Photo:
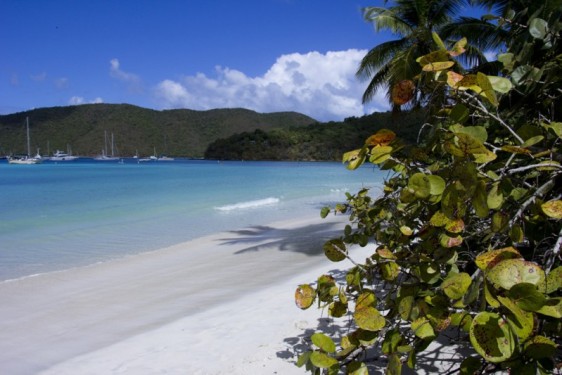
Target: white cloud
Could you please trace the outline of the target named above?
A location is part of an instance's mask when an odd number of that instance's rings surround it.
[[[119,80],[127,84],[130,91],[135,92],[142,92],[141,85],[141,81],[138,75],[124,71],[120,68],[120,64],[119,59],[115,58],[110,61],[110,76]]]
[[[91,104],[95,104],[102,103],[104,102],[102,98],[100,97],[95,98],[92,100],[87,101],[82,97],[77,96],[73,96],[68,100],[68,104],[71,105],[78,105],[87,103]]]
[[[267,72],[261,76],[250,77],[238,70],[218,66],[213,77],[200,73],[175,80],[168,79],[159,83],[154,92],[162,108],[182,108],[201,109],[243,107],[261,112],[294,111],[303,113],[322,121],[331,120],[339,120],[351,116],[360,116],[375,110],[383,111],[389,108],[383,93],[377,95],[373,101],[366,106],[362,105],[361,98],[367,83],[358,81],[355,74],[360,61],[367,51],[351,49],[344,51],[328,52],[324,54],[313,52],[305,54],[294,53],[279,57]]]

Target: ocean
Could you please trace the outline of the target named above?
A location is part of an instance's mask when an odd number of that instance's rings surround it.
[[[39,165],[9,165],[4,159],[0,163],[0,281],[8,280],[102,262],[142,252],[151,251],[214,233],[270,223],[308,215],[319,215],[321,207],[345,201],[345,192],[354,193],[365,186],[373,189],[373,194],[379,194],[385,173],[367,165],[355,171],[349,171],[340,163],[318,162],[224,162],[197,160],[182,160],[139,163],[134,159],[124,159],[124,163],[95,161],[91,159],[81,159],[71,162],[45,162]]]

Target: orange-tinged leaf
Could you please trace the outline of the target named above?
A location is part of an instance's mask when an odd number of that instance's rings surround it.
[[[490,269],[503,260],[510,259],[521,259],[522,257],[520,253],[516,249],[512,247],[508,247],[500,249],[491,250],[481,254],[476,257],[476,265],[481,269],[485,271]]]
[[[310,307],[314,301],[316,293],[315,289],[308,284],[304,284],[299,286],[296,290],[295,295],[295,302],[297,306],[301,309],[306,309]]]
[[[388,259],[396,259],[396,257],[388,248],[385,247],[377,249],[377,253],[381,258]]]
[[[454,87],[460,82],[461,82],[464,77],[464,76],[453,71],[448,71],[447,74],[447,82],[449,86]]]
[[[407,103],[414,97],[415,85],[413,81],[409,80],[402,80],[393,86],[391,94],[392,99],[394,104],[398,105],[402,105]]]
[[[466,51],[464,47],[466,46],[467,42],[467,38],[464,37],[455,43],[451,51],[449,51],[449,54],[454,57],[458,56],[465,52]]]
[[[368,138],[365,143],[365,145],[370,146],[386,146],[392,142],[396,137],[396,135],[393,131],[386,129],[381,129],[376,133]]]

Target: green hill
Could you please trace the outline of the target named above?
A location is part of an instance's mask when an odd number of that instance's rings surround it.
[[[146,156],[154,153],[186,157],[202,157],[209,144],[220,138],[226,138],[234,134],[253,131],[259,129],[264,131],[309,125],[316,120],[296,112],[260,113],[245,109],[217,109],[205,111],[199,111],[184,109],[158,111],[125,104],[90,104],[75,106],[43,108],[7,115],[0,115],[0,155],[26,152],[26,140],[25,121],[29,117],[32,154],[39,148],[43,156],[58,149],[65,150],[70,146],[74,155],[91,156],[100,154],[104,144],[104,133],[107,132],[109,140],[113,134],[115,155],[123,156],[131,156],[138,152],[139,156]]]

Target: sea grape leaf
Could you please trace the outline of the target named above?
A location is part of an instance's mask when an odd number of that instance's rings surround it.
[[[511,90],[513,85],[509,79],[503,77],[493,76],[488,76],[488,78],[494,90],[501,93],[507,93]]]
[[[552,293],[560,289],[562,289],[562,266],[559,266],[553,270],[552,269],[548,275],[547,274],[545,293],[548,294]]]
[[[469,274],[462,272],[448,277],[442,282],[441,287],[443,291],[450,299],[455,300],[462,298],[467,291],[471,284],[472,280]]]
[[[530,23],[529,26],[529,33],[536,39],[544,39],[548,32],[548,23],[544,19],[538,18],[533,18]]]
[[[470,114],[470,112],[467,107],[460,103],[457,103],[451,110],[449,116],[451,120],[457,123],[461,124],[465,123],[468,119]],[[454,72],[450,72],[448,73],[452,73]]]
[[[465,156],[475,154],[484,154],[488,152],[486,148],[480,140],[466,133],[456,133],[456,145],[458,149],[462,151],[464,157]]]
[[[477,81],[478,85],[483,91],[479,94],[486,98],[493,105],[498,107],[499,103],[496,95],[488,76],[480,72],[477,72]]]
[[[416,197],[421,199],[429,197],[431,190],[431,184],[430,180],[426,174],[422,173],[416,173],[411,176],[408,182],[408,187],[413,190]]]
[[[328,368],[338,363],[338,361],[334,358],[330,356],[325,353],[318,351],[313,351],[310,355],[310,360],[314,366],[321,368]]]
[[[521,146],[524,147],[530,147],[540,142],[544,139],[544,136],[540,135],[537,135],[526,140]]]
[[[390,262],[386,262],[379,265],[381,273],[381,278],[382,276],[383,280],[389,281],[393,281],[394,280],[398,277],[400,272],[400,268],[396,262],[392,261]]]
[[[490,284],[487,282],[485,282],[484,287],[484,296],[486,301],[490,306],[494,308],[498,308],[500,307],[500,303],[497,299],[491,288]]]
[[[439,237],[440,243],[442,247],[449,248],[450,248],[462,245],[463,240],[462,236],[459,235],[455,236],[450,236],[447,234],[443,233],[439,235]]]
[[[474,159],[475,162],[479,164],[488,163],[496,159],[497,155],[493,152],[487,149],[485,153],[481,153],[475,154],[473,155]]]
[[[526,355],[532,358],[536,359],[549,358],[553,357],[555,353],[557,348],[557,344],[548,338],[543,336],[538,335],[533,337],[525,343],[524,347],[524,351]]]
[[[440,50],[446,51],[447,50],[445,45],[441,38],[440,37],[436,32],[432,32],[432,38],[433,40]]]
[[[328,353],[332,353],[336,351],[336,347],[332,339],[326,335],[322,333],[315,333],[311,336],[311,340],[313,344],[323,351]]]
[[[440,71],[448,69],[455,65],[455,61],[444,61],[440,62],[431,62],[427,64],[422,67],[422,70],[426,72]]]
[[[371,291],[365,291],[359,295],[357,299],[356,306],[356,308],[370,307],[374,307],[376,303],[376,298],[375,294]]]
[[[489,209],[497,209],[501,207],[503,203],[504,199],[503,193],[499,187],[499,184],[495,183],[497,184],[493,184],[491,189],[488,193],[487,200],[487,205]]]
[[[370,154],[369,160],[371,163],[378,164],[382,163],[390,158],[393,150],[393,146],[376,146],[371,149]]]
[[[345,260],[347,256],[347,250],[345,244],[342,240],[338,239],[333,239],[326,242],[323,247],[325,255],[330,261],[335,262],[339,262]]]
[[[308,309],[313,303],[315,299],[316,293],[314,288],[307,284],[303,284],[298,286],[295,293],[295,302],[297,306],[301,309]]]
[[[493,363],[497,363],[502,362],[508,359],[513,355],[515,348],[515,342],[512,331],[506,321],[496,313],[490,312],[479,312],[473,320],[470,330],[470,341],[475,350],[486,360]]]
[[[521,254],[513,247],[509,247],[505,248],[492,250],[479,254],[476,258],[475,262],[478,267],[479,268],[484,271],[491,269],[497,264],[502,261],[508,259],[518,259],[522,258]]]
[[[525,311],[518,307],[516,303],[509,298],[501,296],[497,297],[503,306],[505,306],[511,312],[506,315],[508,323],[515,334],[522,340],[526,340],[531,334],[533,330],[534,326],[534,317],[533,313]]]
[[[486,184],[483,180],[479,180],[475,188],[473,197],[472,202],[476,215],[480,218],[486,218],[489,213],[489,207],[487,201]]]
[[[334,301],[336,302],[331,303],[328,309],[329,315],[333,317],[340,317],[344,316],[347,312],[347,304],[339,301]]]
[[[464,53],[465,51],[465,47],[467,43],[467,38],[464,37],[458,41],[453,45],[452,50],[449,51],[449,54],[454,57],[458,56]]]
[[[445,181],[440,176],[436,175],[426,175],[427,178],[429,182],[430,195],[438,195],[442,194],[445,189],[446,185]]]
[[[502,152],[503,151],[508,152],[515,154],[531,154],[530,150],[527,149],[519,146],[507,145],[505,145],[501,147]]]
[[[328,207],[323,207],[320,214],[321,218],[326,218],[330,212],[332,210]]]
[[[411,100],[414,96],[415,90],[415,85],[413,81],[409,80],[402,80],[393,86],[391,93],[391,97],[393,101],[393,103],[397,105],[401,105],[405,104]]]
[[[483,143],[487,141],[488,135],[486,129],[482,126],[465,126],[461,127],[457,127],[454,131],[456,134],[461,133],[467,134],[474,138]]]
[[[452,87],[457,87],[459,84],[464,78],[464,76],[460,74],[453,71],[448,71],[447,74],[447,84]],[[457,121],[457,122],[462,123],[461,121]]]
[[[401,375],[402,371],[402,363],[399,356],[397,354],[393,354],[388,357],[388,362],[386,370],[385,375]]]
[[[362,362],[352,361],[354,362],[351,362],[346,366],[347,374],[352,375],[369,375],[367,366]]]
[[[474,357],[466,357],[461,363],[459,375],[472,375],[477,373],[478,371],[482,366],[481,360],[478,359]]]
[[[396,138],[396,134],[392,131],[388,129],[381,129],[372,135],[366,140],[365,145],[370,146],[387,146]]]
[[[378,254],[381,258],[388,259],[396,259],[396,257],[388,248],[384,247],[383,247],[376,250],[377,256]]]
[[[370,331],[378,331],[385,327],[385,319],[376,308],[368,306],[366,307],[356,308],[354,315],[354,319],[358,327]]]
[[[519,283],[530,283],[534,285],[545,282],[545,273],[536,263],[523,260],[524,259],[508,259],[500,262],[487,272],[487,278],[493,283],[496,288],[500,287],[507,290],[511,289],[511,287]]]
[[[363,164],[366,158],[366,150],[363,148],[344,153],[342,160],[344,164],[347,163],[346,168],[350,170],[354,170],[358,168],[359,166]]]
[[[491,228],[492,232],[497,233],[501,232],[506,228],[509,223],[509,218],[506,213],[502,212],[497,212],[493,214],[492,219]]]
[[[562,219],[562,200],[551,200],[547,202],[546,202],[541,205],[542,211],[548,216],[555,219]]]
[[[438,62],[449,61],[449,56],[448,51],[444,50],[440,50],[438,51],[434,51],[418,58],[416,60],[422,67],[433,62]]]
[[[543,307],[536,312],[543,315],[545,315],[550,316],[558,319],[562,318],[562,297],[555,297],[557,298],[553,298],[549,299]]]
[[[536,286],[532,284],[528,283],[520,283],[513,286],[506,294],[509,298],[515,302],[517,306],[526,311],[536,311],[546,304],[547,299],[543,294],[538,291]]]
[[[436,211],[433,215],[430,220],[430,224],[433,226],[438,227],[443,227],[451,220],[441,211]]]
[[[436,336],[433,328],[428,319],[423,317],[417,319],[411,323],[411,328],[414,333],[418,338],[425,339],[432,339]]]
[[[311,353],[313,353],[310,351],[306,351],[308,352],[305,352],[300,355],[299,356],[296,365],[297,367],[301,367],[303,366],[309,361]]]
[[[457,219],[449,219],[445,225],[445,229],[449,232],[454,233],[459,233],[463,231],[465,227],[464,221],[460,218],[455,218]]]

